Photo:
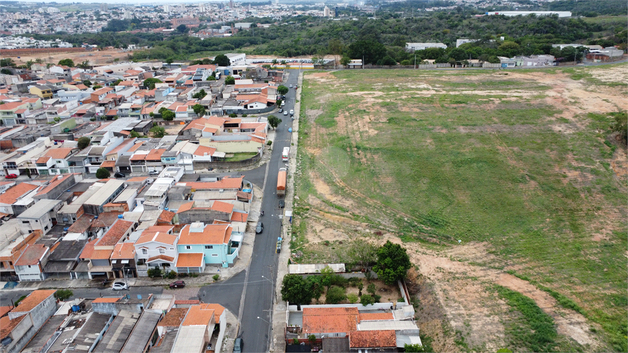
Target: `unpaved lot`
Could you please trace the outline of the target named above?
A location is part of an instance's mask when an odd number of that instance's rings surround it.
[[[437,351],[522,349],[513,345],[512,325],[522,318],[492,289],[499,285],[532,299],[555,322],[557,349],[595,351],[617,350],[622,337],[607,322],[627,316],[626,307],[612,304],[626,300],[625,248],[627,179],[626,148],[616,143],[610,129],[614,119],[608,114],[628,110],[625,81],[628,76],[628,65],[570,71],[542,70],[418,73],[414,71],[323,72],[307,73],[304,87],[295,224],[292,237],[301,262],[343,261],[352,241],[367,241],[380,245],[387,240],[404,245],[421,275],[417,321]]]

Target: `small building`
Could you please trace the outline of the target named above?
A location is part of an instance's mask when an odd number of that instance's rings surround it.
[[[413,52],[413,51],[424,50],[428,48],[436,48],[447,49],[447,45],[443,43],[406,43],[406,51]]]
[[[53,314],[57,311],[56,299],[54,296],[55,290],[36,290],[32,292],[5,316],[0,319],[0,337],[3,352],[20,352],[36,334]]]
[[[16,219],[20,220],[23,231],[29,233],[35,230],[41,230],[44,235],[48,233],[53,226],[53,225],[57,223],[57,214],[62,205],[62,200],[57,200],[41,199],[31,207],[19,215]]]
[[[233,227],[229,224],[214,224],[206,225],[201,222],[195,222],[184,226],[180,233],[177,247],[179,255],[186,253],[190,253],[203,254],[205,264],[220,264],[223,268],[233,264],[238,255],[243,236],[242,234],[233,232]]]
[[[43,281],[46,277],[44,272],[44,268],[48,260],[49,252],[48,246],[41,244],[30,244],[15,263],[15,271],[20,281]]]

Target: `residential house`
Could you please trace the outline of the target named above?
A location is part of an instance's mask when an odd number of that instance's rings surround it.
[[[29,93],[33,94],[43,99],[49,99],[53,97],[53,93],[51,88],[47,86],[43,85],[34,85],[29,87]]]
[[[24,211],[34,203],[32,197],[37,193],[38,186],[28,183],[22,182],[10,187],[2,192],[0,195],[0,212],[4,214],[17,216]],[[23,198],[29,198],[32,200],[24,207],[16,206],[16,202]]]
[[[191,201],[180,206],[177,210],[175,220],[179,224],[190,224],[194,222],[202,222],[210,224],[217,220],[218,221],[230,222],[234,209],[234,205],[222,201],[215,200],[211,201]]]
[[[69,173],[69,163],[67,159],[77,150],[71,147],[67,147],[65,148],[50,148],[40,157],[36,161],[37,170],[39,175],[56,175]]]
[[[19,258],[15,263],[15,272],[19,278],[20,281],[41,281],[47,278],[44,272],[44,268],[48,260],[49,253],[49,247],[43,244],[34,243],[27,246],[27,247]]]
[[[136,267],[135,252],[135,244],[132,242],[124,242],[122,243],[117,243],[110,257],[112,268],[116,278],[125,278],[129,277],[134,278],[138,276]]]
[[[141,313],[140,319],[134,327],[124,345],[120,351],[122,353],[144,353],[149,351],[158,341],[157,325],[162,317],[161,313],[146,310]]]
[[[88,241],[85,239],[78,239],[67,236],[62,240],[54,245],[44,267],[44,272],[46,277],[62,278],[69,279],[74,279],[74,270],[80,261],[80,255]]]
[[[124,276],[118,271],[114,272],[111,261],[111,257],[116,246],[119,242],[128,240],[131,233],[136,229],[137,225],[135,222],[127,221],[119,218],[101,238],[93,240],[86,245],[80,256],[81,259],[85,259],[88,263],[88,271],[90,279],[99,278],[120,278]]]
[[[15,263],[21,256],[30,244],[34,244],[41,236],[41,232],[37,231],[29,234],[25,234],[21,231],[20,222],[14,218],[1,225],[0,226],[0,234],[4,235],[0,239],[0,277],[2,281],[17,281],[18,278],[15,272]]]
[[[77,173],[69,174],[59,175],[49,181],[48,185],[42,188],[38,193],[34,195],[34,200],[49,199],[56,199],[73,186],[78,182],[82,181],[82,175]]]
[[[215,224],[206,225],[201,222],[196,222],[184,226],[180,233],[177,247],[179,254],[190,253],[203,254],[205,264],[221,264],[223,268],[233,264],[239,253],[239,246],[242,240],[243,235],[240,233],[234,233],[230,224]]]
[[[18,124],[18,120],[22,114],[26,113],[28,109],[28,102],[18,101],[16,102],[5,102],[5,104],[0,105],[0,117],[3,126],[11,127]]]
[[[148,269],[158,267],[165,271],[176,271],[176,263],[178,255],[177,247],[178,241],[178,237],[172,234],[173,230],[173,226],[152,226],[145,229],[136,241],[134,245],[137,262],[137,271],[139,276],[146,276]]]
[[[201,304],[190,306],[185,317],[182,322],[172,348],[171,352],[205,352],[211,344],[211,351],[220,352],[222,348],[222,343],[226,327],[226,317],[224,307],[217,304]]]
[[[42,231],[44,235],[48,233],[53,226],[57,223],[57,214],[62,206],[62,200],[55,200],[43,199],[38,201],[32,206],[16,217],[21,222],[22,230],[28,233],[38,230]]]
[[[97,216],[104,212],[104,205],[111,202],[116,199],[119,194],[124,190],[126,186],[124,181],[112,179],[107,181],[103,187],[99,191],[84,202],[83,206],[85,212]]]
[[[16,353],[21,351],[55,312],[57,310],[56,299],[54,296],[55,290],[36,290],[32,292],[5,316],[0,319],[0,340],[2,343],[2,351],[9,353]]]

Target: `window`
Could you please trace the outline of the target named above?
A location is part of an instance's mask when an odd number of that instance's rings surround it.
[[[191,246],[185,246],[185,249],[190,250],[191,248]]]
[[[218,257],[218,254],[212,254],[212,257]]]
[[[29,224],[29,221],[25,220],[23,220],[22,223],[25,224]]]
[[[142,253],[143,255],[147,255],[147,249],[142,249]]]
[[[213,246],[211,245],[205,245],[205,249],[213,249]]]
[[[165,249],[161,248],[160,247],[159,252],[160,254],[164,254],[165,253]]]

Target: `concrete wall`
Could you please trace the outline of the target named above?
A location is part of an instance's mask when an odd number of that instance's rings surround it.
[[[257,155],[249,159],[241,161],[235,162],[219,162],[215,161],[211,162],[197,162],[195,161],[193,165],[195,170],[203,170],[211,168],[222,169],[232,169],[245,167],[253,165],[257,163],[261,159],[261,155],[257,153]]]
[[[33,197],[35,200],[48,199],[53,199],[51,200],[57,199],[60,195],[73,186],[78,182],[82,180],[82,175],[75,175],[72,177],[70,177],[63,181],[52,190],[48,193]]]
[[[258,152],[263,145],[262,143],[250,140],[248,141],[211,141],[210,138],[199,138],[199,145],[203,146],[214,147],[218,152],[233,153],[254,152]]]
[[[198,221],[202,222],[206,224],[211,224],[215,220],[230,221],[230,214],[225,213],[212,210],[204,209],[191,209],[191,210],[179,213],[178,215],[179,224],[190,224]]]

